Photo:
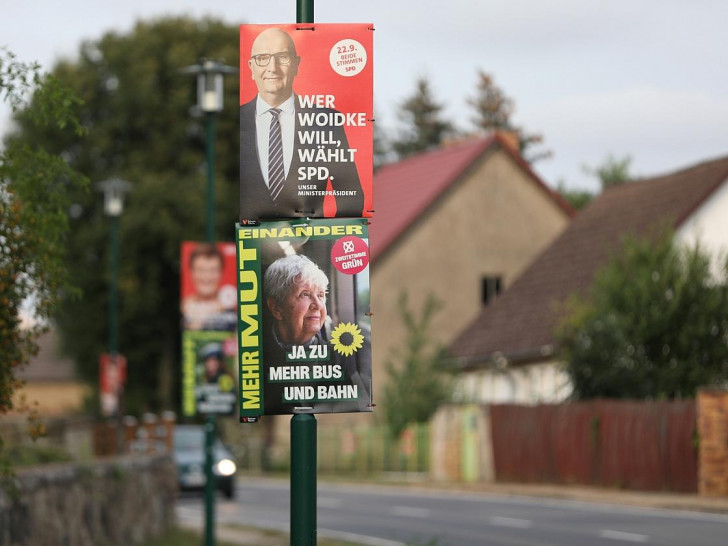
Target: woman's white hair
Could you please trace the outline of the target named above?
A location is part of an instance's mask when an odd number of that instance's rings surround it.
[[[271,298],[279,304],[283,304],[289,289],[297,282],[310,283],[322,287],[325,291],[328,287],[329,281],[325,273],[312,261],[304,255],[290,255],[274,261],[268,268],[264,276],[264,290],[266,298]]]

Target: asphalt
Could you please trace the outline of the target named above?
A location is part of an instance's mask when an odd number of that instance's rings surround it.
[[[475,493],[494,496],[526,497],[570,500],[571,501],[662,509],[728,514],[728,497],[706,497],[693,493],[649,492],[579,486],[504,483],[481,483],[469,484],[437,483],[418,479],[413,481],[403,477],[392,476],[385,483],[379,482],[375,483],[367,482],[369,486],[385,487],[389,484],[417,489]],[[249,546],[276,546],[288,544],[288,540],[264,530],[232,528],[219,524],[216,529],[217,539],[234,544]],[[181,521],[180,524],[185,527],[201,530],[201,522]],[[319,479],[320,484],[326,480]],[[365,485],[358,481],[360,486]]]
[[[692,493],[656,492],[631,491],[627,490],[577,486],[502,483],[474,484],[434,484],[428,483],[418,485],[422,487],[496,495],[562,499],[575,501],[645,507],[661,509],[695,511],[728,514],[728,497],[707,497]]]

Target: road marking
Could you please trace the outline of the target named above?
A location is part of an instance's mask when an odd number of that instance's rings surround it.
[[[610,530],[601,530],[599,534],[600,537],[603,538],[628,542],[640,543],[644,543],[648,542],[648,538],[646,535]]]
[[[177,517],[183,519],[188,520],[192,520],[199,519],[201,514],[200,510],[194,507],[182,506],[177,505],[176,509],[176,513]]]
[[[488,519],[492,525],[506,527],[523,529],[532,527],[533,523],[531,520],[495,516]]]
[[[368,546],[407,546],[405,543],[397,541],[390,540],[369,536],[346,532],[324,529],[317,529],[317,535],[336,540],[342,540]]]
[[[421,518],[426,518],[430,516],[431,511],[428,509],[412,507],[402,506],[393,506],[391,513],[394,515],[399,516]]]
[[[335,508],[341,506],[342,502],[341,500],[336,498],[330,497],[319,497],[317,500],[317,504],[319,507],[330,508]]]
[[[673,507],[647,507],[629,504],[618,499],[610,501],[606,498],[600,499],[582,500],[528,496],[524,493],[503,492],[469,493],[458,491],[439,490],[434,492],[426,488],[413,486],[406,488],[390,485],[357,484],[358,490],[381,496],[409,496],[419,499],[433,499],[440,500],[444,497],[489,504],[495,503],[519,506],[525,505],[538,507],[545,506],[565,508],[581,512],[586,512],[641,514],[652,517],[666,518],[672,520],[679,518],[703,521],[728,522],[728,516],[724,514],[694,511],[700,509],[680,508],[678,499]],[[346,484],[320,483],[319,489],[338,490],[346,490]],[[269,479],[260,478],[250,483],[265,485]]]

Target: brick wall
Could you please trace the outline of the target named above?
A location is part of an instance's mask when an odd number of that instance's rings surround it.
[[[699,390],[697,399],[698,429],[700,446],[699,453],[698,488],[700,496],[728,496],[728,392],[724,389],[706,389]]]

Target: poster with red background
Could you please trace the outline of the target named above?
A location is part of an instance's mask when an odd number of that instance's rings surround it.
[[[119,398],[126,380],[127,370],[127,360],[123,355],[117,354],[112,355],[105,353],[100,356],[99,361],[100,397],[102,415],[109,417],[110,416],[118,415],[120,407],[119,404]]]
[[[371,217],[373,212],[372,180],[373,176],[373,24],[307,24],[240,25],[241,172],[241,220],[265,218],[318,217]],[[293,163],[285,182],[288,192],[274,206],[261,175],[264,163],[260,164],[252,113],[246,123],[245,108],[255,103],[258,90],[253,71],[259,69],[252,58],[254,43],[262,32],[274,28],[285,32],[294,41],[296,56],[287,68],[293,79],[292,89],[299,100],[303,97],[308,107],[317,112],[316,128],[308,131],[308,159],[299,153],[297,139]],[[347,197],[353,192],[341,192],[345,176],[333,176],[347,163],[354,163],[361,188],[356,190],[356,199]],[[348,147],[332,143],[327,140],[334,132],[330,126],[333,121],[339,131],[343,127]],[[296,117],[296,138],[307,131],[297,124],[304,119]],[[343,116],[331,117],[332,111]],[[275,53],[263,47],[264,53]]]
[[[226,331],[235,330],[237,325],[236,306],[237,290],[236,265],[236,252],[234,243],[230,242],[207,243],[186,241],[181,245],[181,297],[180,304],[184,330],[203,330]]]

